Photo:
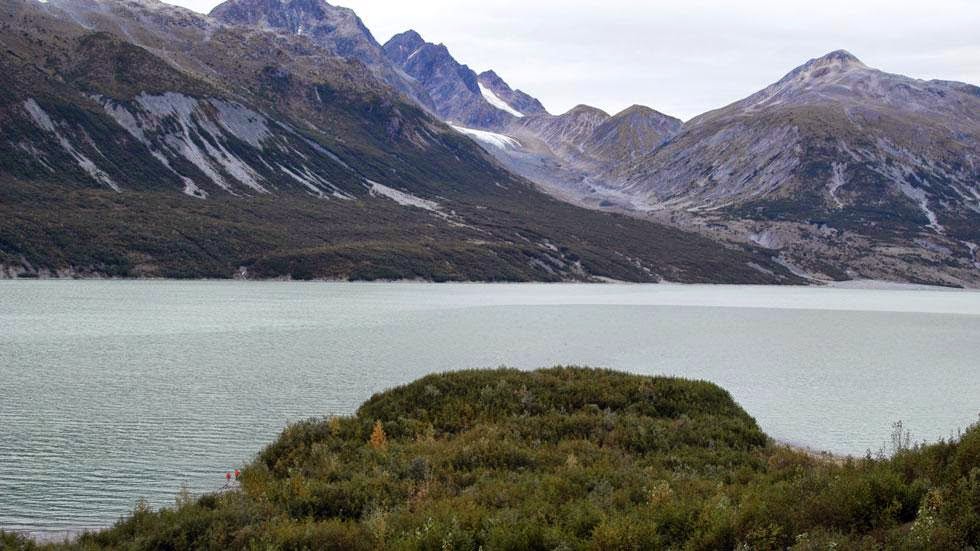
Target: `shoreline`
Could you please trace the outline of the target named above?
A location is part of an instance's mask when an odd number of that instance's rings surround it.
[[[73,276],[7,277],[0,275],[0,284],[7,282],[62,282],[66,281],[133,282],[159,282],[216,283],[221,282],[254,283],[344,284],[357,285],[393,285],[476,286],[480,285],[495,286],[594,286],[598,287],[611,286],[704,287],[758,288],[817,289],[884,291],[963,292],[980,292],[980,287],[959,287],[879,280],[860,279],[841,281],[815,281],[811,284],[710,283],[695,283],[664,281],[658,282],[640,282],[624,281],[601,278],[594,281],[561,281],[557,282],[535,281],[436,281],[420,279],[368,280],[332,279],[316,279],[268,278],[258,279],[236,278],[184,278]]]
[[[832,452],[819,450],[804,445],[794,444],[788,441],[773,439],[772,444],[773,446],[787,449],[804,455],[819,462],[838,466],[842,466],[848,462],[855,460],[855,456],[836,454]]]

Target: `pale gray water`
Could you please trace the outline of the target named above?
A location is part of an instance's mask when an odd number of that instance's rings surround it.
[[[155,506],[169,505],[183,482],[196,494],[222,486],[224,472],[249,460],[291,420],[351,412],[373,393],[432,372],[504,365],[529,368],[566,364],[603,366],[645,374],[667,374],[711,380],[727,388],[771,436],[817,449],[856,454],[881,448],[894,421],[902,419],[917,439],[937,439],[975,422],[980,408],[980,292],[802,288],[606,285],[474,285],[198,282],[0,281],[0,528],[44,535],[111,524],[144,496]]]

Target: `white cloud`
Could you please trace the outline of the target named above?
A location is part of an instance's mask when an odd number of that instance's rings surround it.
[[[410,2],[391,0],[336,0],[356,10],[381,43],[396,33],[413,27],[429,41],[446,43],[457,59],[478,71],[494,68],[510,84],[540,98],[552,112],[561,112],[583,102],[614,112],[637,102],[686,119],[757,91],[808,59],[843,47],[871,66],[920,78],[939,78],[980,84],[980,2],[973,0],[832,0],[810,1],[743,0],[739,2],[698,0],[492,0],[417,0]],[[213,0],[172,0],[177,4],[205,12],[218,2]]]

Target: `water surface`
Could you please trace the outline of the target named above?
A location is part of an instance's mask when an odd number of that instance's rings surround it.
[[[143,497],[155,506],[170,505],[182,483],[197,494],[223,485],[223,473],[249,460],[291,420],[350,413],[373,393],[433,372],[505,365],[527,369],[562,364],[602,366],[644,374],[664,374],[706,379],[726,387],[772,437],[822,450],[860,455],[883,446],[893,421],[903,420],[916,439],[938,440],[974,422],[980,409],[980,292],[761,287],[610,285],[480,285],[200,282],[0,281],[0,528],[47,535],[111,524]]]

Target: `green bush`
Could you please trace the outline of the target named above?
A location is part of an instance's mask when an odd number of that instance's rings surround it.
[[[370,398],[353,417],[306,421],[290,426],[243,471],[241,491],[207,496],[156,512],[141,508],[109,530],[84,536],[69,547],[80,549],[396,549],[403,550],[662,549],[960,549],[980,545],[980,427],[971,428],[959,440],[922,447],[902,447],[892,459],[841,460],[810,455],[772,443],[725,391],[705,382],[646,377],[582,368],[556,368],[534,372],[510,370],[470,371],[432,376]],[[7,548],[31,544],[9,534],[0,539]],[[370,445],[380,432],[385,434],[385,445]]]

